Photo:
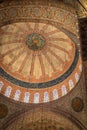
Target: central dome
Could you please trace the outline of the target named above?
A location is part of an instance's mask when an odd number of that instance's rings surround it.
[[[25,82],[36,83],[49,82],[47,81],[55,80],[55,79],[60,77],[61,76],[68,70],[72,63],[75,57],[75,46],[74,44],[68,36],[63,32],[54,26],[47,24],[42,23],[26,22],[21,22],[19,23],[13,23],[13,24],[2,27],[3,31],[4,29],[4,33],[1,37],[1,44],[0,52],[2,60],[1,59],[2,63],[1,65],[4,70],[12,76],[16,78]],[[13,30],[13,32],[10,31]]]
[[[35,51],[37,50],[41,50],[44,46],[46,43],[45,39],[39,34],[33,33],[31,35],[30,33],[27,37],[26,43],[29,48]]]
[[[39,103],[43,102],[47,102],[58,99],[58,98],[63,96],[66,94],[74,87],[78,80],[80,75],[81,69],[81,60],[79,56],[78,50],[76,48],[75,44],[68,35],[62,31],[62,30],[55,26],[50,24],[38,22],[17,22],[19,23],[14,23],[1,27],[1,28],[3,32],[0,36],[1,41],[0,46],[0,76],[1,74],[0,87],[1,87],[5,90],[6,88],[5,96],[10,97],[11,91],[14,93],[11,98],[13,98],[18,101],[20,96],[22,93],[24,97],[24,102]],[[23,99],[20,98],[20,101],[23,101]],[[52,97],[53,94],[53,99]]]

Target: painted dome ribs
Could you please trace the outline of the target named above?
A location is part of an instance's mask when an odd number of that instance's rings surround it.
[[[45,78],[45,70],[42,57],[43,56],[39,55],[38,56],[40,62],[42,73],[43,78]]]
[[[20,56],[21,58],[21,56],[24,52],[24,47],[23,50],[18,53],[12,60],[8,65],[8,69],[11,65],[12,67],[12,63],[13,64],[17,61]]]
[[[14,44],[12,43],[17,44],[22,44],[22,41],[20,40],[14,39],[16,40],[10,41],[12,42],[8,41],[4,41],[4,42],[0,44],[0,46],[3,46],[9,44]]]
[[[30,32],[31,31],[32,33],[33,30],[29,23],[27,22],[26,21],[26,25]]]
[[[54,33],[59,33],[61,31],[57,30],[52,30],[54,31],[51,31],[47,33],[45,33],[49,38],[49,35],[56,34]]]
[[[26,63],[28,58],[29,58],[30,54],[26,53],[26,54],[25,58],[24,58],[22,63],[19,69],[19,72],[23,72],[22,71]]]
[[[12,35],[19,37],[20,35],[20,38],[24,36],[24,35],[19,33],[13,32],[5,32],[4,35],[6,35],[11,36],[9,35],[13,36]]]
[[[43,53],[48,62],[52,68],[52,69],[55,73],[56,70],[53,63],[52,62],[49,56],[48,55]]]
[[[51,54],[57,58],[58,61],[59,59],[60,63],[64,64],[64,60],[63,62],[62,58],[55,54],[55,52],[54,52],[49,48],[46,49],[51,53]]]
[[[68,42],[68,39],[61,38],[57,38],[51,37],[46,40],[48,41],[59,41]]]
[[[21,24],[15,24],[15,27],[19,29],[21,33],[22,31],[23,34],[26,33],[27,29],[26,31],[22,26],[19,25]]]
[[[19,46],[18,46],[10,50],[3,54],[2,53],[2,57],[3,57],[9,54],[9,53],[13,53],[12,52],[17,50],[23,47],[23,45]]]
[[[35,23],[34,30],[35,32],[39,32],[39,23]]]
[[[65,49],[59,46],[52,43],[51,43],[46,44],[50,47],[53,47],[64,52],[68,54],[69,57],[69,52]]]
[[[33,20],[34,21],[21,22],[17,22],[6,25],[2,27],[0,27],[4,30],[3,36],[1,33],[0,40],[0,60],[1,64],[0,69],[0,89],[2,94],[8,97],[17,101],[28,103],[43,103],[48,102],[59,99],[60,98],[65,95],[71,90],[74,88],[80,77],[82,71],[81,66],[81,57],[79,51],[75,48],[75,44],[72,40],[73,35],[70,36],[65,30],[59,29],[59,27],[55,25],[45,22],[46,21],[41,22]],[[8,89],[9,85],[12,89]],[[71,55],[72,52],[72,57]]]
[[[44,32],[48,27],[50,25],[46,24],[45,24],[40,31],[40,32]]]
[[[32,53],[32,61],[31,65],[30,74],[29,81],[33,81],[32,80],[34,69],[34,67],[36,55],[33,55]]]

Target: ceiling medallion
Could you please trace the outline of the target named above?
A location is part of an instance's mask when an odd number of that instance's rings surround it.
[[[72,101],[72,106],[73,110],[77,112],[81,112],[83,110],[84,106],[83,100],[79,97],[75,97]]]
[[[35,33],[31,33],[33,34],[29,34],[27,37],[26,43],[29,49],[31,49],[35,51],[40,50],[45,46],[46,42],[44,38],[39,34]]]

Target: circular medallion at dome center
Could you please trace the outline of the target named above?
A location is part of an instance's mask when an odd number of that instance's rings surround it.
[[[29,49],[31,49],[35,51],[38,50],[40,50],[45,46],[46,42],[44,38],[42,38],[44,37],[39,34],[33,33],[29,35],[28,34],[26,41],[26,43]]]

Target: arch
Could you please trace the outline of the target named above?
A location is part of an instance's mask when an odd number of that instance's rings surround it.
[[[54,108],[50,107],[50,112],[52,112],[57,115],[59,114],[69,120],[75,125],[80,129],[78,130],[86,130],[86,127],[75,117],[70,113],[65,111],[60,108]],[[6,130],[6,128],[7,128],[18,119],[26,113],[26,114],[33,113],[33,111],[31,107],[29,110],[22,110],[16,113],[16,115],[14,112],[14,114],[9,117],[11,118],[8,118],[2,126],[2,130]],[[41,109],[41,111],[43,110],[38,107],[34,107],[36,108],[35,111],[40,111]],[[44,110],[48,112],[48,108],[47,106]]]

